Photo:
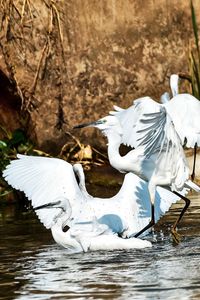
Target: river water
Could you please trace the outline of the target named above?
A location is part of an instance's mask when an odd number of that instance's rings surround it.
[[[170,234],[170,227],[182,207],[182,202],[173,206],[156,228],[155,232],[148,237],[153,243],[152,249],[108,252],[95,252],[67,255],[63,249],[56,245],[52,239],[50,232],[43,227],[32,212],[20,209],[13,205],[0,209],[0,274],[1,278],[0,285],[0,299],[36,299],[40,300],[49,299],[123,299],[200,299],[200,197],[195,194],[191,194],[192,204],[179,227],[179,232],[182,236],[182,242],[178,245],[174,244]]]

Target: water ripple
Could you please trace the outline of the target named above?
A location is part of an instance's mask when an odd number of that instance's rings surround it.
[[[13,219],[10,215],[9,222],[1,221],[0,226],[1,243],[0,248],[1,257],[0,272],[1,279],[0,288],[0,299],[4,300],[9,299],[29,300],[62,299],[123,299],[143,299],[200,299],[200,282],[199,278],[200,270],[200,212],[197,204],[199,199],[194,195],[192,206],[179,227],[179,232],[182,236],[182,242],[174,247],[170,233],[170,227],[180,209],[182,204],[176,204],[175,210],[170,211],[157,227],[155,232],[149,238],[153,243],[152,249],[117,251],[104,251],[87,253],[69,254],[53,242],[51,235],[37,220],[34,215],[23,216],[14,214]]]

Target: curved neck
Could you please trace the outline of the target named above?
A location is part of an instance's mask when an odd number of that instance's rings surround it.
[[[51,229],[52,235],[56,243],[66,248],[71,252],[81,252],[83,251],[82,247],[78,241],[74,238],[71,235],[70,228],[67,232],[63,232],[62,228],[58,225],[60,224],[55,224]]]
[[[116,167],[116,163],[118,164],[122,158],[122,157],[119,152],[119,148],[121,143],[121,137],[118,133],[114,132],[107,132],[106,135],[108,139],[108,157],[110,162],[113,167]]]

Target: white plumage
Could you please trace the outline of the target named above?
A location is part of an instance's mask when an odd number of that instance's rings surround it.
[[[179,76],[176,74],[172,74],[170,77],[170,86],[172,97],[177,96],[179,92],[178,87]],[[170,94],[167,92],[166,92],[162,94],[160,98],[160,102],[164,104],[168,102],[169,100],[170,102]]]
[[[179,78],[178,74],[172,74],[170,77],[170,84],[171,92],[173,97],[179,94],[178,84]]]
[[[172,74],[170,77],[170,87],[172,95],[171,100],[168,93],[164,93],[161,97],[161,101],[164,105],[174,124],[176,130],[181,139],[183,145],[189,148],[194,148],[196,143],[199,148],[200,144],[200,124],[199,120],[200,112],[200,101],[193,96],[187,93],[183,93],[179,94],[178,86],[179,76],[176,74]]]
[[[189,170],[180,139],[175,129],[172,121],[164,106],[154,101],[149,97],[146,97],[135,100],[132,106],[126,109],[115,107],[115,112],[110,112],[111,116],[105,117],[95,122],[75,126],[79,128],[89,126],[99,128],[108,139],[108,156],[111,165],[121,172],[133,172],[148,182],[148,187],[150,198],[152,205],[152,223],[154,223],[153,206],[156,186],[163,186],[177,192],[182,190],[185,187],[192,187],[189,177]],[[124,156],[120,156],[119,149],[121,143],[136,148],[129,152]],[[199,187],[195,186],[196,190],[200,191]]]
[[[178,134],[181,139],[182,145],[184,145],[188,148],[194,148],[194,159],[193,168],[191,176],[192,180],[194,179],[195,175],[195,171],[196,153],[197,149],[200,145],[200,124],[199,120],[200,112],[200,101],[193,96],[187,93],[183,93],[179,94],[178,90],[178,86],[179,76],[176,74],[172,74],[170,77],[170,86],[172,94],[172,98],[170,101],[170,97],[168,93],[164,93],[161,97],[161,101],[165,107],[168,113],[172,119],[176,130]]]
[[[176,130],[181,139],[182,143],[186,145],[186,147],[190,148],[194,148],[196,143],[199,148],[200,144],[200,123],[199,119],[200,113],[200,101],[193,96],[189,94],[178,94],[165,104],[165,108],[172,119]]]
[[[11,162],[3,172],[4,177],[11,186],[24,192],[32,203],[40,220],[46,228],[50,228],[55,241],[60,245],[64,246],[70,252],[76,252],[94,250],[104,250],[127,249],[150,247],[151,243],[147,241],[132,237],[135,233],[139,231],[148,224],[151,217],[150,203],[148,199],[147,183],[132,173],[128,173],[125,177],[123,184],[119,192],[113,197],[107,199],[97,198],[93,197],[87,193],[85,186],[84,174],[81,165],[76,164],[73,168],[69,163],[59,159],[18,155],[18,159]],[[156,222],[170,208],[171,204],[177,201],[178,197],[170,192],[158,187],[155,199],[155,212]],[[63,231],[64,226],[69,226],[68,232]],[[79,177],[79,184],[76,179],[75,172]]]
[[[95,127],[101,130],[104,135],[108,138],[108,152],[109,160],[112,166],[122,172],[133,172],[143,179],[148,181],[153,180],[156,185],[170,186],[174,190],[181,191],[185,184],[190,184],[189,177],[189,170],[180,139],[175,129],[172,121],[164,106],[154,101],[149,97],[144,97],[134,101],[133,105],[126,109],[118,109],[114,112],[110,112],[111,115],[94,122],[75,126],[79,128],[84,127]],[[125,156],[121,156],[119,152],[120,143],[136,148],[128,152]]]

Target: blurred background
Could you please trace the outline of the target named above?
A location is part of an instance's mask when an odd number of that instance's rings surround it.
[[[133,99],[147,95],[158,101],[162,93],[169,90],[169,76],[173,73],[180,73],[189,74],[190,64],[190,53],[195,44],[191,12],[191,2],[187,0],[182,1],[172,0],[147,0],[143,1],[131,0],[91,0],[79,1],[25,0],[21,1],[8,0],[0,2],[1,7],[0,12],[0,132],[0,139],[5,141],[5,136],[20,128],[17,134],[17,139],[24,134],[38,149],[55,155],[59,154],[63,145],[73,140],[71,134],[94,146],[104,147],[105,142],[97,130],[72,131],[73,126],[80,123],[97,119],[107,114],[114,104],[123,107],[127,107],[131,104]],[[193,4],[198,24],[200,3],[194,0]],[[190,91],[188,84],[183,84],[182,90]]]

